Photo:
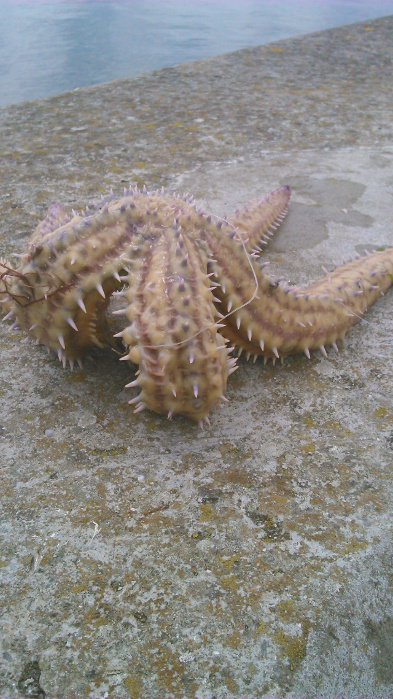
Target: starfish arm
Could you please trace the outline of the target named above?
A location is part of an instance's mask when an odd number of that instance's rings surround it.
[[[114,344],[105,319],[105,313],[113,292],[121,289],[123,285],[120,275],[125,274],[128,267],[124,258],[136,258],[148,243],[145,233],[135,218],[134,210],[130,208],[120,218],[117,212],[107,210],[99,212],[87,218],[77,215],[55,230],[36,229],[14,271],[5,278],[8,295],[12,300],[11,310],[17,323],[32,339],[58,354],[62,361],[78,359],[92,347]]]
[[[282,186],[275,190],[265,197],[247,204],[245,207],[228,217],[228,224],[233,228],[235,228],[242,238],[247,252],[252,252],[257,258],[262,250],[261,246],[266,245],[287,214],[290,195],[290,190],[289,186]]]
[[[30,243],[40,239],[45,235],[51,233],[70,221],[70,218],[63,206],[54,201],[49,207],[43,220],[39,222],[30,239]]]
[[[305,289],[283,286],[277,280],[267,277],[256,263],[248,258],[230,241],[216,239],[209,244],[214,245],[213,254],[217,261],[212,266],[216,277],[221,280],[221,286],[217,287],[214,295],[221,300],[217,305],[219,311],[224,315],[225,329],[223,333],[232,342],[250,353],[276,357],[304,351],[308,357],[310,350],[320,348],[324,353],[324,347],[343,338],[347,331],[363,314],[367,309],[392,283],[393,267],[393,249],[375,253],[346,264]]]
[[[173,414],[180,413],[199,422],[207,418],[209,411],[219,403],[225,390],[227,377],[236,361],[229,358],[224,339],[219,333],[214,317],[216,313],[210,288],[210,281],[206,274],[207,256],[201,244],[182,233],[179,229],[167,228],[161,230],[161,235],[152,241],[141,266],[136,270],[132,269],[128,277],[128,288],[125,294],[127,305],[125,310],[130,325],[120,334],[126,347],[126,354],[123,358],[139,364],[138,379],[129,385],[139,387],[140,395],[129,402],[136,404],[137,413],[146,406],[155,412],[167,414],[170,419]]]

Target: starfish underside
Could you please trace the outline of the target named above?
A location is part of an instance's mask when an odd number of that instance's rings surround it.
[[[303,290],[266,275],[258,258],[262,249],[287,213],[290,190],[285,186],[223,219],[205,215],[190,195],[168,197],[162,192],[153,194],[130,188],[117,201],[112,194],[108,201],[70,217],[61,206],[53,203],[31,237],[15,268],[0,257],[0,303],[6,316],[38,343],[57,353],[64,366],[69,361],[71,367],[95,346],[123,346],[122,359],[138,364],[137,378],[126,386],[140,388],[140,394],[130,401],[138,412],[147,407],[170,418],[177,412],[200,422],[207,420],[210,410],[224,400],[227,378],[237,367],[231,352],[236,347],[250,354],[276,358],[299,352],[310,356],[310,351],[318,348],[326,355],[325,345],[335,345],[365,311],[390,285],[393,278],[393,248],[350,261]],[[122,330],[113,337],[106,319],[107,308],[114,292],[124,301],[123,308],[113,312],[123,318]]]

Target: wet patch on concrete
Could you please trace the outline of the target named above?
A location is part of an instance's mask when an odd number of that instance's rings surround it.
[[[329,223],[343,224],[343,226],[368,228],[372,226],[374,222],[372,217],[361,212],[356,209],[356,203],[364,193],[366,187],[360,183],[349,180],[344,180],[310,177],[285,177],[285,182],[290,185],[294,193],[294,200],[291,204],[290,211],[290,216],[283,224],[276,238],[272,241],[271,250],[277,252],[284,252],[288,249],[299,250],[312,248],[329,237]],[[306,203],[298,202],[296,198],[304,199]]]

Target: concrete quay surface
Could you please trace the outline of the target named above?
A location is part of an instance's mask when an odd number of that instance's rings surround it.
[[[393,590],[392,586],[393,424],[392,379],[393,294],[389,291],[348,334],[348,347],[336,354],[290,357],[283,367],[243,360],[228,384],[229,403],[211,414],[212,425],[203,430],[181,417],[171,421],[147,411],[135,416],[127,402],[135,393],[124,388],[133,372],[110,351],[97,352],[81,371],[71,372],[3,322],[0,328],[0,465],[1,469],[0,562],[0,697],[8,698],[86,699],[220,699],[393,698]],[[205,209],[220,215],[286,182],[293,188],[291,212],[265,254],[274,270],[299,284],[323,274],[320,266],[362,250],[393,245],[392,16],[239,52],[0,110],[0,255],[18,253],[48,205],[55,199],[76,210],[111,188],[120,193],[128,183],[192,192]]]

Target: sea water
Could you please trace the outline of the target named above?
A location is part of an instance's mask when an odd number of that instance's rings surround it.
[[[0,0],[0,106],[53,95],[76,88],[108,81],[157,69],[336,26],[369,19],[393,13],[393,0],[71,0]]]

